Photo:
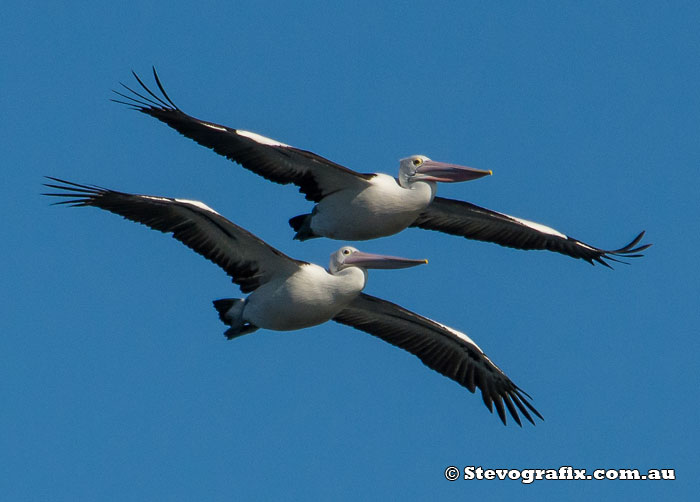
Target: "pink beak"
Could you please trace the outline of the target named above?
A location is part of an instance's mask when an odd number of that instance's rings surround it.
[[[376,254],[366,253],[359,251],[355,251],[344,260],[345,265],[352,265],[365,268],[380,269],[398,269],[411,267],[428,263],[427,259],[412,259]]]
[[[474,180],[485,176],[492,175],[492,170],[486,171],[468,167],[434,161],[430,160],[426,160],[415,172],[421,175],[419,179],[440,182],[457,182]]]

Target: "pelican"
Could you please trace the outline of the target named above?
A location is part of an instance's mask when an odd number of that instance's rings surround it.
[[[289,257],[198,201],[118,192],[92,185],[83,185],[48,176],[52,182],[44,185],[57,191],[43,195],[68,198],[56,204],[98,207],[165,233],[171,233],[173,237],[223,269],[247,296],[243,299],[218,299],[213,302],[222,322],[229,327],[224,334],[230,340],[261,328],[281,331],[294,330],[321,324],[330,320],[367,332],[417,356],[424,364],[464,386],[473,393],[479,387],[484,402],[490,411],[495,407],[502,422],[506,424],[506,408],[516,423],[522,426],[518,411],[534,425],[533,415],[543,418],[527,399],[531,397],[512,382],[467,335],[387,301],[362,293],[367,280],[367,269],[405,268],[423,264],[427,261],[364,253],[346,245],[332,254],[328,269]]]
[[[639,245],[644,235],[643,230],[628,244],[616,250],[606,250],[592,246],[547,226],[477,206],[468,202],[436,197],[436,183],[475,180],[493,172],[434,161],[423,155],[414,155],[400,160],[398,178],[380,173],[358,173],[318,155],[245,130],[231,128],[192,117],[178,108],[167,94],[154,68],[154,78],[162,96],[158,96],[146,86],[136,73],[132,72],[145,93],[136,91],[126,85],[121,84],[130,94],[114,91],[121,98],[113,100],[158,119],[187,137],[271,181],[282,184],[295,184],[307,199],[316,203],[311,213],[295,216],[288,221],[296,233],[294,239],[303,240],[319,237],[350,241],[367,240],[395,234],[409,227],[427,229],[524,250],[543,249],[556,252],[594,264],[599,263],[611,268],[608,261],[621,262],[620,258],[637,258],[651,244]]]

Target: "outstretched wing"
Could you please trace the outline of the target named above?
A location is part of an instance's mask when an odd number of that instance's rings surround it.
[[[245,168],[271,181],[282,184],[296,184],[308,200],[318,202],[327,195],[343,188],[365,185],[373,174],[360,174],[311,152],[296,148],[251,132],[232,128],[195,118],[181,111],[167,95],[154,68],[153,72],[156,83],[162,95],[158,96],[146,86],[136,73],[132,73],[145,92],[140,93],[125,85],[121,84],[130,94],[114,91],[118,95],[127,101],[113,100],[156,118],[165,123],[185,136],[241,165]]]
[[[439,231],[472,239],[497,243],[503,246],[527,250],[534,249],[542,249],[556,252],[585,260],[592,264],[596,262],[611,267],[605,260],[620,262],[620,258],[633,258],[642,256],[641,252],[648,248],[652,244],[638,245],[644,235],[644,230],[624,247],[614,250],[605,250],[589,245],[544,225],[483,208],[467,202],[436,197],[431,203],[419,216],[411,226],[431,230]]]
[[[106,210],[165,233],[172,233],[173,237],[222,268],[240,288],[243,293],[250,292],[276,275],[292,275],[303,262],[293,260],[244,229],[231,222],[201,202],[181,199],[123,193],[95,186],[83,185],[51,177],[47,177],[58,184],[47,183],[48,187],[59,191],[43,195],[68,198],[56,204],[68,204],[72,206],[93,206]]]
[[[393,303],[362,293],[349,305],[332,319],[337,322],[348,325],[376,336],[419,357],[424,364],[464,386],[473,393],[477,387],[481,390],[483,401],[492,413],[494,404],[501,420],[506,424],[506,407],[517,424],[521,425],[518,410],[534,425],[530,412],[542,419],[541,415],[528,401],[529,396],[512,382],[483,352],[467,335],[405,309]]]

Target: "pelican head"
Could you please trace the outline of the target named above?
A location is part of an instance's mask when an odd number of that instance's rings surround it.
[[[414,155],[400,160],[399,177],[399,182],[402,187],[407,188],[412,183],[418,181],[447,182],[456,182],[474,180],[492,174],[492,171],[488,171],[462,166],[434,161],[427,157],[422,155]]]
[[[357,267],[363,269],[393,269],[406,268],[428,263],[427,259],[410,259],[385,255],[366,253],[360,251],[354,247],[346,246],[331,254],[329,269],[330,273],[334,275],[344,269],[351,267]]]

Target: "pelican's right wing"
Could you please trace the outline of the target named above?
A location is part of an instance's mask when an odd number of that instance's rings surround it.
[[[467,388],[473,393],[477,387],[481,390],[483,401],[491,412],[495,406],[501,420],[506,423],[506,407],[515,421],[521,426],[518,409],[531,423],[535,424],[528,409],[542,420],[541,414],[527,401],[529,396],[511,381],[484,353],[467,335],[387,301],[362,293],[332,320],[347,325],[374,335],[417,356],[426,365]]]
[[[199,201],[123,193],[95,186],[82,185],[55,178],[47,177],[58,184],[46,184],[47,187],[59,190],[45,195],[70,199],[56,203],[74,206],[93,206],[106,210],[165,233],[172,233],[173,237],[222,268],[245,293],[253,291],[276,275],[292,275],[303,262],[288,257],[249,232],[233,223]]]
[[[167,95],[154,68],[154,78],[162,96],[158,95],[149,89],[134,72],[136,80],[147,94],[140,93],[121,83],[130,94],[113,91],[127,101],[114,100],[160,120],[185,136],[241,165],[245,168],[271,181],[282,184],[295,183],[308,200],[319,202],[323,197],[343,188],[366,184],[375,175],[358,173],[309,151],[296,148],[252,132],[232,128],[195,118],[181,111]]]

